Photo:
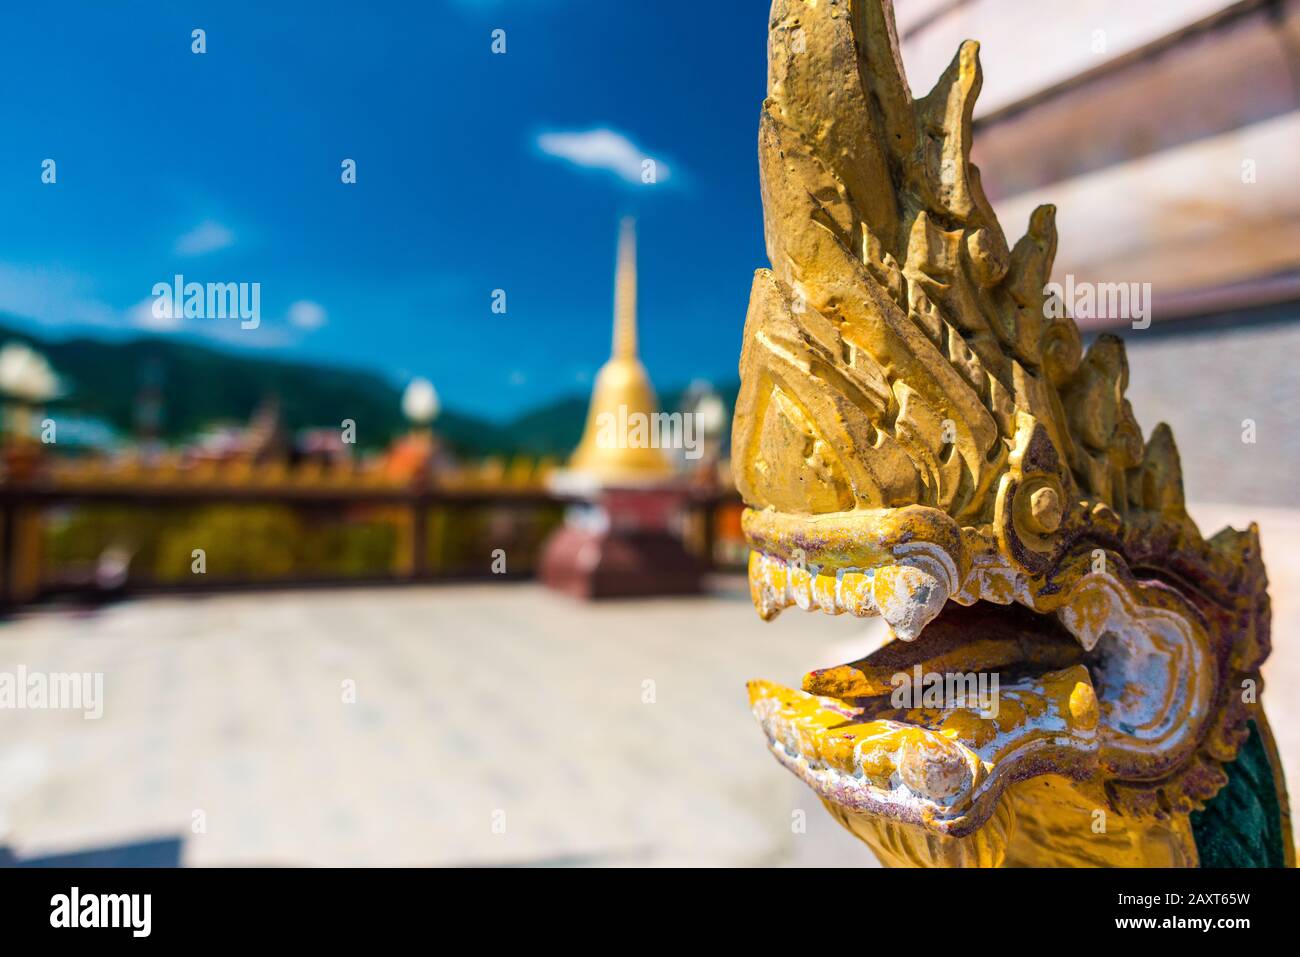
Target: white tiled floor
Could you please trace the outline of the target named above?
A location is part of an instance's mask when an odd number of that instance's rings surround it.
[[[713,864],[870,862],[868,852],[831,822],[808,792],[771,759],[746,707],[744,681],[758,675],[795,682],[808,668],[840,661],[867,647],[869,622],[792,613],[767,626],[759,620],[734,582],[719,597],[579,605],[530,585],[301,592],[132,601],[87,615],[43,613],[0,627],[0,669],[104,672],[105,711],[100,721],[57,711],[0,711],[0,810],[5,842],[22,857],[171,836],[183,837],[185,863],[379,864],[600,862]],[[807,811],[808,834],[791,833],[794,809]],[[356,703],[343,703],[343,682],[355,681]],[[195,811],[206,817],[206,833],[192,833]],[[651,680],[654,703],[641,699]]]

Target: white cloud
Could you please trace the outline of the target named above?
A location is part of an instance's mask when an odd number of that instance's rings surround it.
[[[298,328],[310,331],[321,328],[326,322],[327,314],[323,307],[314,301],[300,300],[292,303],[289,307],[287,317],[289,323]]]
[[[150,296],[124,309],[107,304],[94,296],[94,285],[89,278],[54,267],[0,263],[0,314],[10,313],[18,320],[29,320],[44,327],[91,327],[116,333],[142,332],[153,335],[178,335],[217,341],[244,348],[270,349],[294,346],[300,340],[303,326],[293,323],[288,317],[274,322],[264,318],[256,329],[243,329],[239,321],[157,316],[154,312],[155,297]],[[319,314],[324,322],[324,309]]]
[[[176,244],[176,252],[183,256],[199,256],[225,248],[233,244],[235,240],[234,234],[228,227],[211,220],[206,220],[179,238]]]
[[[245,348],[271,349],[296,345],[298,336],[283,321],[274,323],[263,320],[256,328],[246,329],[236,320],[157,315],[154,310],[157,299],[151,296],[125,311],[127,325],[152,335],[168,335],[177,334],[192,339],[203,339]]]
[[[154,332],[162,333],[175,331],[181,328],[182,320],[180,316],[160,316],[155,314],[154,305],[158,300],[153,296],[138,303],[128,311],[127,318],[131,325]]]
[[[609,171],[631,185],[644,185],[647,160],[653,163],[654,182],[662,183],[669,179],[670,171],[666,164],[638,147],[624,135],[608,128],[597,128],[588,131],[574,132],[550,131],[537,136],[537,146],[543,153],[566,161],[582,168]]]
[[[117,311],[96,296],[93,282],[87,277],[58,267],[10,264],[0,264],[0,311],[51,326],[67,325],[110,326],[117,322]]]

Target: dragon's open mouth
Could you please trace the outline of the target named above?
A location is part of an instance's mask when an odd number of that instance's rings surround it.
[[[947,548],[908,534],[889,544],[899,509],[817,516],[752,513],[746,531],[763,549],[752,552],[748,574],[755,605],[766,618],[787,607],[886,618],[894,639],[863,659],[807,674],[800,692],[760,680],[749,684],[751,705],[777,758],[833,805],[961,836],[985,823],[1009,783],[1051,773],[1082,781],[1104,768],[1111,777],[1154,779],[1188,757],[1211,695],[1205,649],[1184,617],[1146,601],[1141,591],[1162,588],[1158,583],[1127,583],[1106,574],[1063,575],[1057,601],[1040,601],[1011,573],[962,554],[963,545],[950,540]]]

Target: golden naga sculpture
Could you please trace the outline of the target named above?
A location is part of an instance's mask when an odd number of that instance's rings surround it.
[[[768,92],[760,122],[761,178],[770,269],[756,272],[746,323],[732,461],[744,500],[753,600],[764,619],[786,607],[884,617],[896,638],[865,659],[808,674],[800,692],[759,680],[750,684],[751,704],[777,759],[814,789],[831,813],[888,865],[1291,865],[1294,855],[1280,766],[1259,700],[1261,664],[1269,653],[1269,605],[1257,527],[1203,538],[1185,510],[1178,457],[1170,429],[1160,424],[1145,443],[1126,398],[1127,365],[1122,341],[1103,335],[1083,354],[1077,326],[1045,293],[1056,246],[1053,207],[1038,208],[1024,237],[1010,249],[969,160],[972,108],[981,83],[977,43],[966,42],[930,94],[914,101],[905,80],[889,0],[776,0],[771,12]]]

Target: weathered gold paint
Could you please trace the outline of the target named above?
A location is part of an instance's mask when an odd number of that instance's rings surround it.
[[[1196,865],[1188,814],[1217,794],[1252,718],[1269,737],[1262,710],[1237,692],[1268,656],[1268,599],[1256,527],[1203,538],[1185,511],[1179,460],[1170,430],[1159,424],[1145,442],[1124,393],[1129,375],[1122,341],[1104,335],[1084,353],[1075,322],[1044,295],[1057,244],[1052,206],[1036,209],[1024,238],[1008,245],[970,160],[972,110],[981,82],[977,43],[967,41],[929,94],[914,100],[905,78],[889,0],[774,0],[770,17],[768,94],[760,115],[759,156],[769,268],[756,272],[746,321],[733,438],[733,471],[747,506],[751,593],[764,619],[792,605],[834,613],[882,614],[899,637],[913,639],[950,603],[1018,604],[1064,623],[1081,647],[1066,648],[1040,628],[1024,639],[973,640],[945,651],[926,668],[982,670],[1020,663],[1047,670],[988,719],[968,709],[863,710],[853,700],[887,693],[890,676],[870,659],[810,674],[801,692],[753,681],[750,699],[779,759],[816,789],[830,812],[890,865]],[[1115,661],[1127,642],[1153,653],[1150,672],[1122,671],[1123,686],[1102,695],[1081,658],[1095,648]],[[1130,733],[1119,730],[1129,718],[1148,722]]]

